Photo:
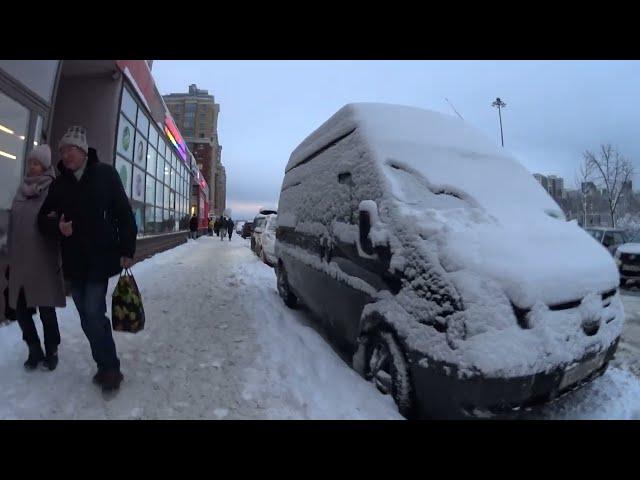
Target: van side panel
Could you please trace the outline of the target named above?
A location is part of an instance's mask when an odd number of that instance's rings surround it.
[[[351,265],[355,259],[340,258],[340,252],[345,250],[356,252],[355,235],[347,236],[341,233],[346,229],[357,233],[358,217],[358,206],[362,200],[379,200],[382,195],[381,181],[370,155],[362,141],[359,132],[355,130],[313,158],[292,169],[285,175],[279,201],[279,217],[277,234],[276,255],[283,262],[292,290],[313,313],[324,319],[328,327],[340,338],[353,345],[359,332],[360,315],[364,306],[371,301],[380,283],[375,281],[363,270],[363,275],[358,275],[358,269]],[[341,249],[340,244],[351,248]],[[334,252],[338,258],[333,258]]]

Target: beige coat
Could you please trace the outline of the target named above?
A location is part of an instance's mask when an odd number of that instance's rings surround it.
[[[16,308],[20,289],[24,288],[26,300],[28,307],[44,306],[65,307],[66,303],[60,254],[58,242],[44,237],[38,229],[37,217],[41,206],[46,198],[48,191],[48,186],[32,196],[26,196],[20,188],[14,198],[10,216],[8,238],[8,253],[10,270],[9,287],[9,304],[12,308]],[[49,168],[44,175],[54,176],[53,169]]]

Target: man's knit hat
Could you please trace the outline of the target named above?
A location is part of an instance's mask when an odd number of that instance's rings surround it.
[[[65,146],[72,145],[77,147],[85,152],[85,154],[88,154],[88,145],[86,139],[86,129],[81,126],[71,126],[62,138],[59,143],[59,149]]]
[[[27,156],[27,160],[33,159],[39,162],[44,168],[46,171],[51,165],[51,151],[49,145],[44,144],[38,146],[31,150]]]

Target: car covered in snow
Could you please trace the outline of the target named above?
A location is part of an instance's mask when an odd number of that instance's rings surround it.
[[[277,225],[277,215],[269,215],[261,237],[261,243],[260,256],[263,262],[269,266],[274,267],[277,260],[275,254],[276,231]]]
[[[591,235],[606,248],[607,248],[612,255],[614,255],[618,247],[628,241],[626,232],[622,229],[611,228],[607,227],[589,227],[585,230]]]
[[[277,211],[273,210],[260,210],[260,213],[254,218],[252,231],[251,238],[251,250],[259,257],[261,257],[262,243],[262,234],[266,226],[268,220],[270,216],[277,214]]]
[[[621,245],[616,249],[615,255],[615,259],[619,269],[620,279],[620,285],[625,286],[630,282],[634,282],[636,283],[640,281],[640,236],[637,236],[629,242]]]
[[[287,306],[306,305],[357,371],[394,399],[401,413],[408,417],[460,418],[513,415],[561,396],[603,373],[616,350],[625,317],[618,289],[619,276],[613,257],[574,221],[567,222],[559,206],[515,158],[457,117],[417,108],[393,105],[363,103],[346,105],[310,135],[291,153],[281,188],[275,249],[277,289]]]
[[[242,221],[238,221],[237,223],[236,221],[235,228],[236,234],[241,235],[243,228],[243,227],[246,222]]]

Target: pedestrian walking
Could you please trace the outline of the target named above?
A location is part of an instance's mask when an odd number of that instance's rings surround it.
[[[190,234],[189,235],[191,239],[197,239],[198,224],[198,220],[197,215],[193,214],[190,220],[189,226],[190,230]]]
[[[231,241],[231,239],[233,232],[234,227],[234,223],[231,218],[228,218],[227,221],[227,230],[229,238],[229,241]]]
[[[71,282],[72,297],[79,314],[82,328],[89,342],[93,358],[97,365],[97,371],[92,380],[106,392],[119,389],[123,377],[109,319],[106,315],[106,297],[109,278],[132,266],[136,245],[137,228],[134,215],[119,175],[113,166],[99,161],[96,150],[88,146],[85,127],[74,126],[69,128],[59,142],[61,160],[58,167],[62,174],[52,183],[38,216],[39,227],[42,232],[60,241],[64,276]]]
[[[9,306],[16,311],[16,318],[29,351],[28,359],[23,363],[27,369],[33,370],[42,362],[47,369],[51,371],[55,369],[58,363],[58,347],[61,342],[55,307],[66,307],[59,246],[57,240],[42,235],[38,228],[38,214],[43,203],[55,178],[55,172],[51,162],[51,153],[49,145],[39,145],[27,155],[27,174],[14,197],[10,213],[8,236],[9,282]],[[36,308],[38,309],[44,335],[44,352],[33,318]]]

